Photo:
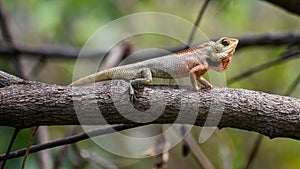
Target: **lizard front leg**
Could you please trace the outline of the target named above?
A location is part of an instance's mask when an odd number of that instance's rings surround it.
[[[194,89],[199,92],[203,92],[202,91],[201,87],[198,86],[196,80],[196,79],[203,85],[207,88],[212,88],[212,86],[202,75],[206,73],[208,69],[207,68],[206,66],[202,65],[197,65],[197,66],[191,69],[189,73],[190,77],[191,84]]]
[[[144,68],[140,71],[142,72],[137,72],[141,74],[141,78],[138,78],[130,80],[129,92],[132,97],[135,98],[133,85],[141,83],[143,84],[147,84],[152,82],[152,74],[150,68]]]

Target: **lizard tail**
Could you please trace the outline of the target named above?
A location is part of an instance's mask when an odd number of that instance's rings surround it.
[[[98,82],[102,81],[111,80],[115,78],[120,78],[129,80],[134,79],[134,78],[139,76],[139,68],[140,68],[138,64],[134,64],[136,65],[127,65],[116,67],[115,67],[98,72],[82,78],[70,84],[69,86],[81,86],[87,84]]]
[[[80,86],[92,83],[98,82],[100,81],[111,80],[115,71],[113,70],[116,68],[112,68],[110,69],[104,70],[90,75],[79,79],[75,81],[68,85],[71,86]]]

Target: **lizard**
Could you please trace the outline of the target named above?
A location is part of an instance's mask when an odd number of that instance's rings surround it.
[[[152,82],[153,78],[158,78],[169,79],[185,77],[189,76],[191,84],[194,90],[199,92],[203,92],[202,88],[197,85],[197,80],[206,88],[212,88],[212,85],[202,76],[209,70],[214,70],[221,73],[227,69],[234,53],[238,43],[238,39],[233,38],[223,37],[215,42],[213,41],[209,41],[198,46],[164,56],[122,66],[115,67],[98,72],[95,73],[82,78],[70,84],[69,86],[79,86],[102,81],[110,80],[117,78],[129,80],[130,84],[129,89],[130,94],[134,96],[134,91],[132,85],[139,83],[148,84]]]
[[[203,92],[202,88],[197,85],[197,80],[206,88],[212,88],[212,85],[202,76],[209,70],[214,70],[221,73],[227,69],[238,44],[238,39],[233,38],[223,37],[215,42],[211,41],[201,44],[195,47],[167,55],[131,64],[111,68],[89,75],[69,84],[68,86],[80,86],[96,82],[111,80],[115,78],[119,78],[127,80],[130,82],[129,89],[129,93],[134,96],[134,90],[132,86],[139,83],[148,84],[152,82],[153,78],[171,79],[189,76],[191,84],[194,90],[198,92]],[[33,133],[27,147],[22,166],[24,168],[26,159],[29,153],[30,147],[32,143],[32,139],[38,129],[38,125],[33,129]]]

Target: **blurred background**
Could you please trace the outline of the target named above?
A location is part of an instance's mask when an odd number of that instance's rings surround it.
[[[110,22],[127,15],[142,12],[160,12],[175,15],[194,24],[204,1],[198,0],[181,1],[179,0],[167,1],[126,0],[106,1],[89,0],[85,1],[75,0],[39,0],[15,1],[3,0],[0,5],[5,12],[8,25],[12,37],[6,37],[4,32],[0,38],[0,69],[23,78],[53,84],[66,85],[72,82],[74,67],[78,53],[88,39],[100,28]],[[300,65],[299,54],[286,58],[287,54],[299,51],[300,37],[300,24],[299,15],[288,11],[265,1],[231,0],[211,0],[206,9],[200,23],[199,28],[210,39],[216,39],[224,36],[245,38],[244,43],[238,48],[226,73],[228,87],[262,91],[269,93],[300,98]],[[237,169],[244,168],[247,163],[258,133],[235,129],[227,128],[221,130],[217,130],[207,142],[198,145],[215,168],[232,168]],[[59,168],[152,168],[156,158],[151,157],[136,159],[124,158],[108,152],[100,148],[89,139],[78,143],[68,150],[64,158],[58,166],[51,166]],[[262,168],[295,169],[300,168],[300,141],[284,138],[271,139],[264,136],[251,166],[258,169]],[[159,36],[147,35],[131,38],[119,45],[124,50],[123,57],[138,50],[153,47],[164,49],[174,49],[183,43]],[[191,154],[184,158],[181,152],[182,148],[181,143],[170,150],[166,168],[202,168],[195,157]],[[66,136],[69,129],[64,126],[51,126],[44,130],[47,134],[50,140]],[[0,127],[0,150],[1,154],[6,151],[13,129],[8,127]],[[24,129],[18,136],[13,148],[15,150],[26,147],[33,129]],[[41,168],[38,158],[38,153],[30,154],[25,168]],[[5,168],[20,168],[23,158],[9,159]],[[60,152],[60,148],[52,148],[50,152],[50,158],[54,164]],[[193,127],[191,134],[197,140],[201,127]],[[84,59],[87,64],[95,62],[96,57],[91,56]],[[250,42],[252,37],[260,37],[265,40]],[[192,44],[200,44],[204,39],[194,39]],[[95,149],[97,158],[92,158],[90,149]],[[136,27],[144,27],[144,23],[136,23]],[[3,33],[4,26],[2,21],[0,27]],[[242,74],[252,69],[252,73]],[[140,58],[131,62],[143,60]],[[103,66],[113,66],[108,63]],[[17,53],[18,49],[23,52]],[[101,43],[98,50],[101,50]],[[167,29],[169,25],[164,25]]]

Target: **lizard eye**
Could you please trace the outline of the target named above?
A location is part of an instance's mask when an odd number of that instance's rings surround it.
[[[228,41],[225,39],[224,38],[221,42],[222,45],[224,46],[228,46],[230,44],[229,41]]]

